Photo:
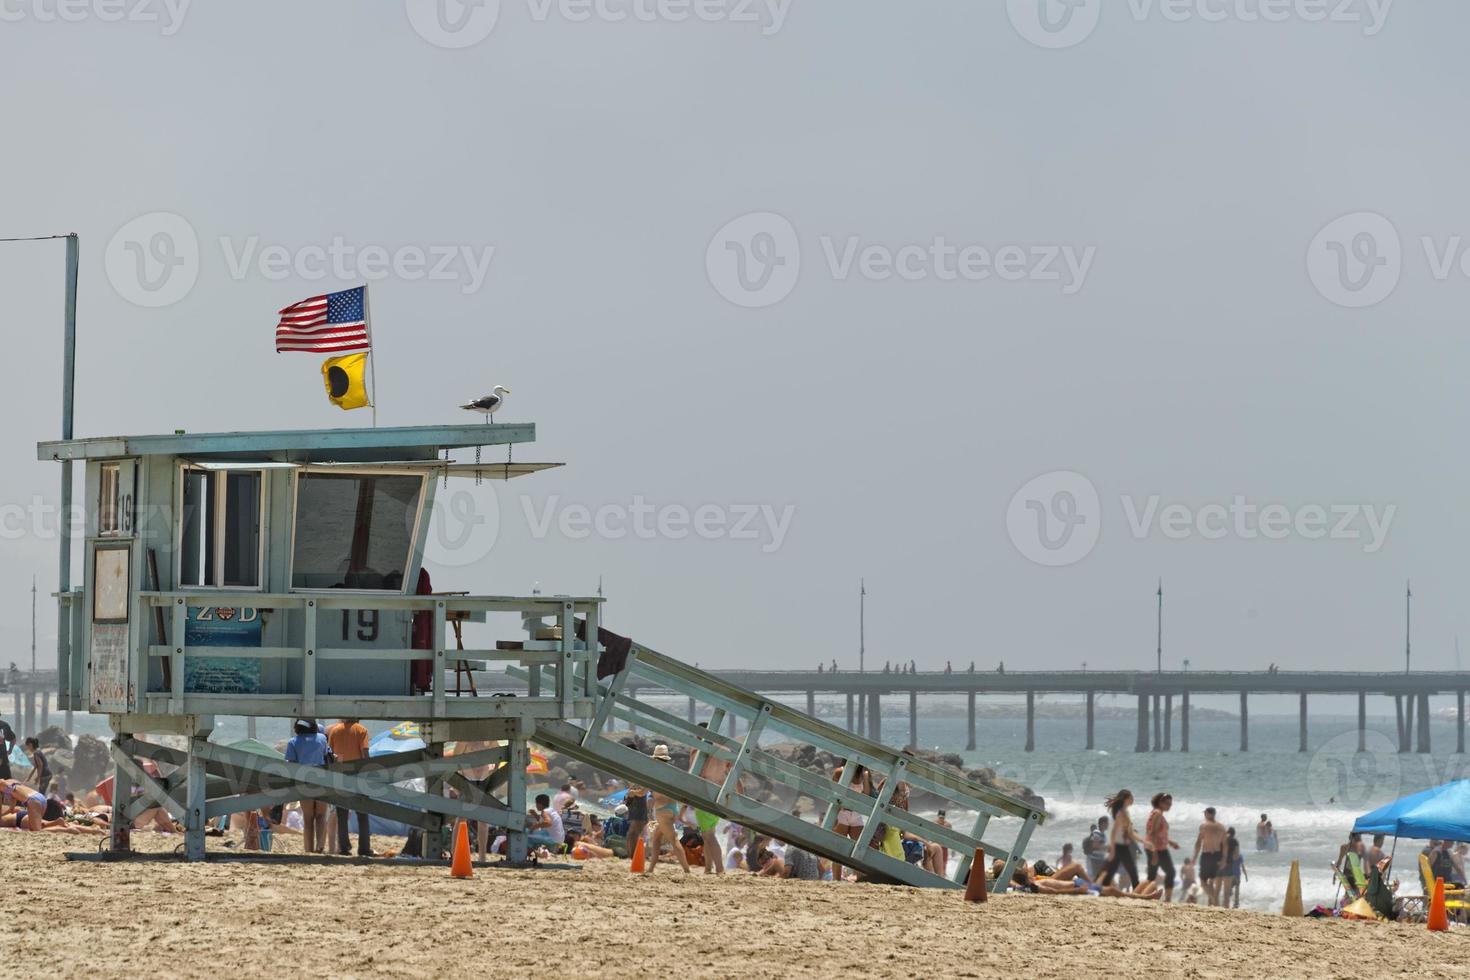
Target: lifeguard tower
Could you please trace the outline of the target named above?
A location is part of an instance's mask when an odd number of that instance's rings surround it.
[[[185,827],[185,859],[204,860],[206,820],[308,796],[405,823],[442,842],[455,818],[479,819],[507,831],[510,862],[526,860],[528,742],[536,743],[890,882],[956,887],[977,847],[1013,867],[1044,811],[760,696],[601,629],[603,599],[591,596],[438,594],[475,583],[426,582],[422,564],[437,488],[449,478],[514,479],[560,464],[450,462],[456,451],[533,442],[534,425],[510,424],[72,438],[70,404],[74,277],[69,284],[65,439],[38,444],[38,458],[63,463],[62,504],[70,505],[72,464],[84,464],[85,564],[79,586],[71,582],[69,541],[63,539],[58,640],[59,707],[108,715],[115,763],[113,851],[126,854],[128,818],[161,806]],[[404,720],[419,724],[425,749],[317,768],[266,758],[210,741],[216,715]],[[911,832],[967,856],[950,878],[937,876],[833,831],[842,808]],[[872,797],[761,750],[772,738],[801,742],[872,770],[883,789]],[[889,804],[900,781],[975,814],[972,826],[949,828]],[[652,759],[610,736],[616,722],[647,731],[696,753],[689,771]],[[449,641],[469,621],[497,637],[487,648],[464,650]],[[689,698],[689,715],[681,718],[646,701],[654,688]],[[496,677],[525,682],[519,696],[493,696]],[[187,750],[148,741],[150,732],[185,736]],[[792,799],[812,802],[815,821],[791,815]],[[703,777],[709,758],[727,763],[718,782]],[[458,683],[465,668],[483,670],[478,689]],[[489,780],[471,781],[463,770],[497,766]],[[743,719],[743,735],[723,734],[730,718]],[[75,240],[68,242],[69,271],[75,271]]]

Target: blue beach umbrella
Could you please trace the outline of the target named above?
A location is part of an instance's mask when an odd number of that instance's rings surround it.
[[[1362,816],[1354,823],[1353,832],[1368,834],[1382,834],[1413,839],[1440,839],[1456,841],[1470,841],[1470,780],[1460,780],[1409,795]]]

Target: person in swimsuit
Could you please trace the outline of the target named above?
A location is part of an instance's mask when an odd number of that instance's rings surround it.
[[[704,869],[706,874],[713,873],[721,876],[725,871],[723,855],[716,831],[720,819],[717,814],[694,808],[694,817],[703,841]],[[702,761],[700,777],[718,786],[722,786],[732,766],[731,762],[713,756],[707,752],[701,752]],[[735,791],[738,795],[742,790],[741,780],[737,779]],[[708,723],[699,723],[701,728],[708,728]]]
[[[675,820],[680,808],[679,802],[654,791],[653,796],[655,807],[654,816],[655,820],[653,833],[647,850],[648,858],[644,874],[651,874],[658,863],[662,846],[667,842],[686,874],[690,872],[689,863],[675,826]],[[673,761],[667,745],[659,744],[653,749],[652,758],[672,765]]]
[[[865,814],[840,804],[833,832],[853,840],[862,838],[866,820]],[[870,771],[860,764],[853,764],[851,774],[846,784],[851,790],[869,796],[875,795]],[[834,770],[832,778],[834,782],[843,783],[847,767],[839,766]],[[839,882],[843,880],[842,864],[833,862],[833,882]]]
[[[2,779],[0,783],[0,801],[16,808],[14,826],[18,829],[27,829],[33,831],[42,831],[48,802],[46,797],[29,786],[15,779]]]
[[[1227,839],[1226,828],[1215,819],[1216,811],[1214,807],[1204,809],[1204,820],[1199,827],[1193,852],[1201,885],[1210,906],[1220,905],[1220,890],[1223,883],[1222,864]]]

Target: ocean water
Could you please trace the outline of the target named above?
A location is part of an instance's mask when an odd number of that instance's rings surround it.
[[[1356,714],[1311,714],[1309,721],[1309,752],[1299,753],[1297,715],[1252,713],[1249,752],[1239,752],[1239,724],[1236,718],[1191,717],[1191,753],[1134,753],[1134,719],[1097,717],[1095,751],[1085,751],[1082,719],[1037,718],[1035,752],[1024,752],[1024,721],[1018,717],[977,718],[977,750],[964,752],[966,737],[963,701],[947,705],[934,698],[932,705],[921,701],[920,736],[923,747],[962,754],[968,766],[984,766],[1030,787],[1045,798],[1050,820],[1034,834],[1026,857],[1056,863],[1065,842],[1077,851],[1092,822],[1104,812],[1102,800],[1122,787],[1132,790],[1136,799],[1135,822],[1142,829],[1153,793],[1172,792],[1171,835],[1183,848],[1175,854],[1176,866],[1191,851],[1203,807],[1215,806],[1221,821],[1235,828],[1243,843],[1248,879],[1242,884],[1241,906],[1279,911],[1291,862],[1300,860],[1307,905],[1331,902],[1335,892],[1329,867],[1356,817],[1396,798],[1453,779],[1470,777],[1470,757],[1456,755],[1454,718],[1431,716],[1432,754],[1397,754],[1394,718],[1369,715],[1366,753],[1357,753]],[[898,748],[909,743],[906,700],[895,698],[884,707],[884,742]],[[1413,857],[1423,843],[1405,841],[1399,847],[1404,894],[1420,893]],[[1262,813],[1270,815],[1281,843],[1278,853],[1254,851],[1254,828]],[[260,719],[257,736],[271,743],[289,737],[289,719]],[[818,701],[818,716],[837,724],[845,723],[845,702],[825,697]],[[245,720],[221,717],[216,739],[244,738]],[[76,715],[76,731],[108,735],[102,716]],[[382,722],[367,724],[373,734],[392,725]],[[665,707],[682,715],[682,699]],[[791,699],[792,705],[804,709],[804,699]],[[964,816],[950,813],[957,825]]]
[[[1248,878],[1241,884],[1241,907],[1280,911],[1292,860],[1299,860],[1306,904],[1330,903],[1335,894],[1330,868],[1356,817],[1399,797],[1453,779],[1470,777],[1470,757],[1456,755],[1454,719],[1431,718],[1432,755],[1398,755],[1395,719],[1369,716],[1365,753],[1357,753],[1357,715],[1310,715],[1307,753],[1298,752],[1298,717],[1252,714],[1249,752],[1239,752],[1239,719],[1191,718],[1191,752],[1135,753],[1136,721],[1098,718],[1094,751],[1086,751],[1083,721],[1037,718],[1035,751],[1026,753],[1023,719],[977,718],[977,751],[965,751],[965,718],[919,717],[922,747],[962,754],[968,765],[989,767],[1032,788],[1045,798],[1050,819],[1034,834],[1025,854],[1056,864],[1064,843],[1073,843],[1076,854],[1093,821],[1105,813],[1102,800],[1124,787],[1138,800],[1132,816],[1141,832],[1154,792],[1172,793],[1171,837],[1182,846],[1175,854],[1176,867],[1191,852],[1204,807],[1215,806],[1220,821],[1235,828],[1242,844]],[[1404,840],[1397,863],[1405,894],[1419,894],[1416,854],[1423,843]],[[1255,852],[1255,827],[1262,813],[1268,814],[1279,836],[1278,852]],[[883,719],[884,742],[896,747],[909,743],[907,711]]]

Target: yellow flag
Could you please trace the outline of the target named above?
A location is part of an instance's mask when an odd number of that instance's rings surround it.
[[[327,395],[331,402],[344,410],[351,410],[370,406],[364,378],[368,352],[362,352],[329,359],[322,364],[322,372]]]

